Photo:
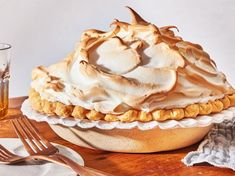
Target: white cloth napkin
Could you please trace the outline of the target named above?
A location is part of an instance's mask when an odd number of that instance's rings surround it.
[[[225,168],[229,168],[235,171],[235,116],[233,119],[229,121],[227,120],[220,124],[215,124],[213,128],[208,134],[204,140],[202,141],[197,150],[189,153],[182,160],[185,165],[190,166],[200,163],[205,162],[215,166]]]
[[[59,165],[47,162],[33,161],[31,162],[27,162],[27,165],[23,164],[13,165],[6,165],[0,164],[0,176],[76,176],[77,174],[70,169]],[[1,138],[0,140],[0,144],[14,153],[23,156],[27,156],[27,153],[21,143],[19,139],[7,138]],[[81,156],[73,150],[61,145],[56,144],[54,145],[58,148],[60,153],[65,155],[82,165],[84,165],[84,162]]]

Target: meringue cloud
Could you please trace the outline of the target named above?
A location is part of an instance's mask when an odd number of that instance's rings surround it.
[[[99,67],[105,71],[115,74],[122,74],[130,71],[137,67],[140,63],[141,59],[137,51],[134,49],[124,44],[123,44],[121,39],[117,37],[111,37],[113,38],[109,38],[106,42],[101,43],[99,46],[92,50],[89,54],[89,60],[90,64],[95,65]]]
[[[191,104],[202,102],[202,103],[221,98],[233,91],[233,89],[227,81],[223,73],[218,71],[214,62],[200,45],[185,41],[182,38],[175,35],[172,29],[178,29],[174,26],[166,26],[160,28],[144,20],[132,9],[128,7],[131,13],[132,19],[131,24],[117,20],[112,23],[113,29],[109,32],[105,32],[93,29],[84,31],[81,37],[81,40],[73,52],[64,60],[47,68],[45,67],[39,67],[33,70],[33,79],[31,87],[41,94],[40,96],[50,101],[57,101],[67,104],[78,105],[88,109],[94,109],[98,112],[116,114],[120,114],[130,109],[144,110],[148,112],[157,109],[166,109],[184,107]]]

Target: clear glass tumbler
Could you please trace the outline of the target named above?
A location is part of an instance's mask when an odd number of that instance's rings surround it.
[[[3,119],[6,114],[7,114],[8,108],[8,104],[9,84],[10,72],[9,74],[10,66],[10,55],[11,45],[2,43],[0,43],[0,119]]]

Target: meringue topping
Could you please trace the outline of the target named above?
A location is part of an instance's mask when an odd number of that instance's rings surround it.
[[[227,81],[225,75],[217,70],[215,63],[200,45],[185,41],[182,38],[175,35],[172,29],[179,29],[173,26],[158,27],[144,20],[132,9],[128,7],[131,13],[132,21],[130,24],[116,20],[111,24],[114,28],[109,32],[105,32],[93,29],[84,31],[81,37],[81,41],[72,53],[64,60],[47,68],[45,67],[39,67],[33,70],[32,82],[31,87],[35,89],[39,93],[42,98],[53,102],[58,101],[68,105],[71,104],[81,106],[88,109],[94,109],[99,112],[114,114],[120,114],[132,109],[142,110],[148,112],[157,109],[166,109],[184,107],[190,104],[199,103],[203,103],[221,98],[225,95],[231,93],[233,89]]]

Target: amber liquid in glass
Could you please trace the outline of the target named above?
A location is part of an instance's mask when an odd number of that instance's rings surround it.
[[[4,116],[6,116],[8,108],[8,96],[9,84],[9,80],[7,79],[1,79],[0,77],[0,120],[4,118]]]
[[[8,100],[9,82],[10,74],[9,70],[10,66],[10,52],[11,46],[8,44],[0,43],[0,120],[2,119],[6,116],[8,109]]]

